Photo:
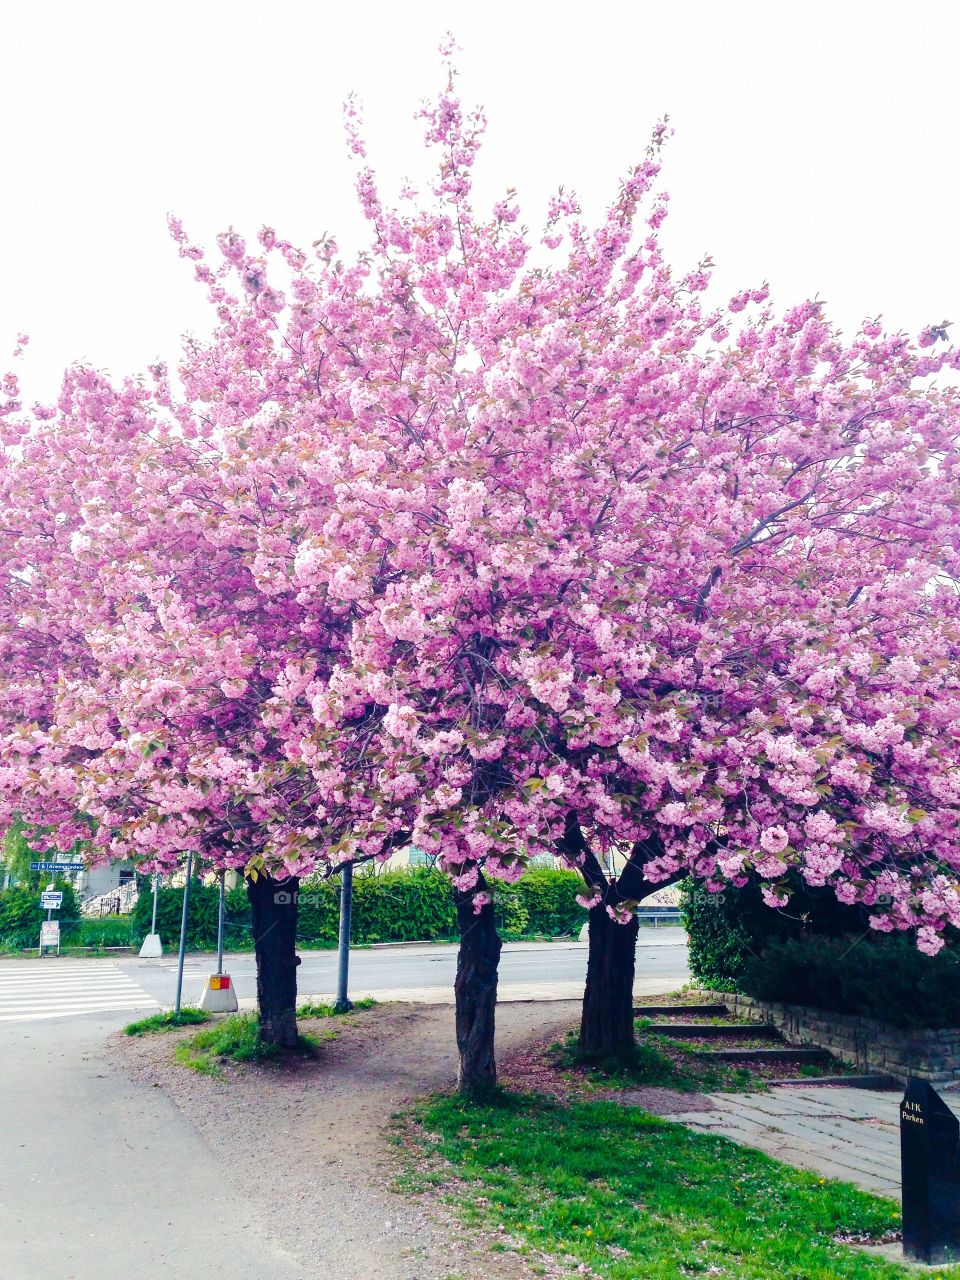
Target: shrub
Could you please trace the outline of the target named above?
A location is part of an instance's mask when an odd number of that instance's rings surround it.
[[[361,873],[354,876],[353,942],[414,941],[449,937],[456,934],[456,920],[448,879],[430,867]],[[307,947],[336,943],[338,935],[339,911],[339,881],[311,878],[301,881],[298,906],[298,942]],[[218,886],[194,883],[191,890],[188,946],[192,949],[212,949],[217,943]],[[252,945],[251,911],[245,887],[241,884],[226,893],[225,945],[229,949]],[[166,887],[158,892],[157,930],[166,948],[178,945],[184,893],[181,887]],[[145,884],[132,914],[134,938],[138,946],[150,928],[153,890]]]
[[[739,983],[743,991],[757,999],[805,1006],[871,1018],[907,1029],[960,1027],[960,989],[957,951],[949,945],[933,958],[918,951],[911,937],[869,934],[837,938],[813,937],[772,941],[758,957],[748,959]]]
[[[39,924],[47,916],[40,906],[40,889],[25,885],[19,885],[0,891],[0,942],[9,947],[22,947],[37,946],[39,939]],[[54,880],[55,886],[63,895],[61,908],[53,913],[53,919],[60,920],[64,926],[64,942],[67,927],[79,918],[79,910],[73,886],[69,880],[59,877]]]
[[[583,880],[576,872],[551,868],[534,868],[515,885],[526,910],[528,918],[526,927],[529,932],[550,937],[578,934],[587,917],[587,912],[576,900],[576,896],[584,892]]]
[[[519,883],[495,882],[493,888],[493,900],[497,930],[501,937],[509,940],[522,936],[528,931],[529,913],[523,899]]]
[[[748,962],[774,941],[811,936],[830,937],[863,932],[868,925],[863,908],[846,906],[837,901],[831,890],[808,887],[794,872],[790,903],[782,910],[771,909],[763,902],[758,881],[752,879],[742,888],[726,885],[720,893],[711,893],[700,884],[688,879],[682,886],[681,915],[689,936],[688,962],[692,973],[703,985],[717,989],[736,989]]]
[[[450,883],[442,873],[430,867],[391,870],[354,876],[354,940],[359,943],[402,941],[429,941],[454,937],[457,933],[457,924]]]
[[[356,944],[454,939],[459,932],[449,879],[431,866],[421,866],[380,871],[361,869],[354,876],[352,941]],[[495,881],[493,889],[498,928],[506,939],[534,933],[550,936],[577,932],[587,915],[575,900],[582,883],[576,873],[539,867],[513,885]],[[298,906],[298,942],[305,947],[332,945],[338,940],[340,878],[311,877],[301,881]],[[192,949],[210,949],[216,946],[218,887],[193,882],[187,945]],[[251,913],[245,886],[241,884],[226,893],[225,947],[232,950],[252,945]],[[183,898],[183,888],[166,886],[158,892],[157,930],[166,948],[178,946]],[[131,917],[133,944],[139,946],[151,926],[152,887],[146,879]]]
[[[195,880],[191,886],[187,944],[190,949],[208,949],[216,946],[219,893],[218,885],[205,885]],[[165,948],[171,948],[179,945],[184,890],[182,886],[164,886],[158,892],[157,931]],[[134,942],[138,947],[150,930],[152,907],[152,889],[143,888],[131,913]]]
[[[301,882],[298,910],[298,941],[305,946],[315,946],[334,943],[338,936],[339,908],[339,887],[332,882],[318,879],[309,879]]]

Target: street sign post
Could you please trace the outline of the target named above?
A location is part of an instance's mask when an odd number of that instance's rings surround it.
[[[52,919],[52,911],[60,909],[62,905],[63,893],[55,889],[55,885],[51,883],[41,893],[40,906],[47,911],[47,919],[41,922],[41,929],[39,951],[39,957],[43,956],[45,948],[56,946],[58,956],[60,951],[60,923]]]
[[[188,925],[190,892],[193,862],[193,850],[188,850],[183,898],[177,974],[176,995],[174,1012],[179,1017],[181,1010],[183,979]]]

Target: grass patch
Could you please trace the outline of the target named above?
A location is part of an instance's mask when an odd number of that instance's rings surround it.
[[[158,1013],[133,1022],[124,1027],[124,1033],[129,1036],[138,1036],[163,1032],[185,1026],[205,1023],[210,1020],[210,1014],[196,1008],[187,1007],[181,1009],[179,1014],[171,1010]]]
[[[451,1096],[436,1097],[421,1103],[408,1121],[417,1127],[416,1140],[406,1143],[408,1171],[402,1183],[409,1191],[442,1182],[466,1223],[500,1231],[500,1244],[525,1254],[559,1256],[571,1270],[582,1265],[605,1280],[675,1280],[679,1277],[704,1275],[729,1280],[899,1280],[913,1274],[905,1267],[866,1255],[833,1239],[842,1232],[880,1240],[899,1227],[899,1207],[892,1201],[785,1166],[754,1150],[609,1102],[584,1102],[565,1107],[538,1097],[504,1094],[481,1106]],[[941,1268],[930,1275],[958,1280],[960,1268]]]
[[[228,1016],[211,1027],[179,1043],[174,1049],[173,1058],[179,1065],[216,1078],[223,1077],[222,1065],[227,1062],[243,1063],[268,1061],[280,1058],[282,1054],[278,1046],[262,1040],[256,1013],[239,1013]],[[301,1035],[299,1039],[303,1052],[311,1052],[317,1047],[314,1038]]]
[[[306,1019],[311,1018],[326,1018],[344,1016],[352,1012],[367,1010],[377,1006],[377,1000],[371,997],[367,997],[354,1001],[352,1010],[338,1010],[334,1004],[320,1001],[308,1000],[297,1007],[297,1017]]]
[[[579,1054],[576,1030],[569,1031],[565,1042],[550,1046],[556,1065],[584,1073],[591,1084],[629,1088],[642,1085],[670,1088],[682,1092],[700,1091],[762,1089],[766,1087],[747,1068],[695,1058],[687,1045],[655,1034],[644,1035],[643,1020],[638,1020],[638,1028],[642,1032],[630,1059],[613,1058],[599,1062],[586,1062]]]

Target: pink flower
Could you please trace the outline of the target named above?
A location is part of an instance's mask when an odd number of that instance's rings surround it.
[[[930,956],[936,955],[944,945],[943,939],[935,929],[929,926],[921,926],[917,931],[917,946],[919,950]]]
[[[773,826],[762,830],[760,837],[760,844],[763,849],[772,854],[778,854],[786,848],[789,842],[788,832],[781,826]]]

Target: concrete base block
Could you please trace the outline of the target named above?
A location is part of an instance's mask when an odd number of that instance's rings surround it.
[[[583,924],[578,937],[578,941],[582,943],[588,942],[589,932],[589,921]]]
[[[163,951],[160,936],[154,932],[146,936],[142,944],[139,954],[140,958],[158,958],[162,957]]]
[[[237,1011],[239,1006],[232,980],[228,974],[212,975],[206,980],[199,1004],[199,1008],[204,1011],[217,1013]]]

